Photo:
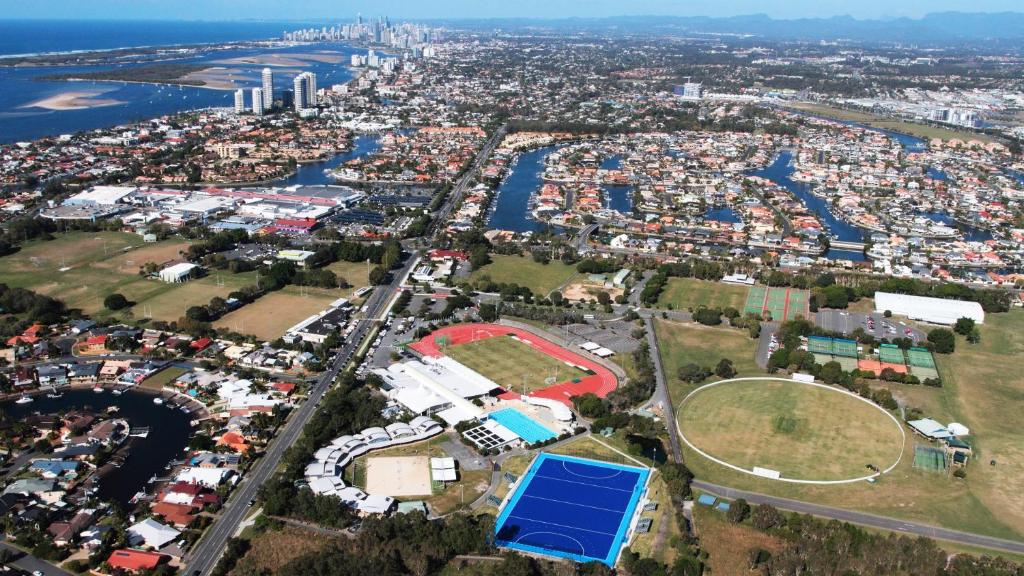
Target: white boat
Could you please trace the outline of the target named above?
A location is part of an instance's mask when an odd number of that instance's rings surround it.
[[[63,393],[49,393],[45,396],[48,398],[54,399],[58,399],[63,397]]]
[[[25,404],[32,403],[33,399],[29,396],[24,395],[14,403],[19,404]]]
[[[93,388],[93,392],[96,393],[103,393],[104,389],[101,387],[98,386]]]
[[[118,389],[114,389],[113,391],[112,389],[112,394],[116,395],[120,395],[123,393],[122,390]]]
[[[164,402],[164,400],[162,398],[158,397],[153,399],[153,403],[158,405],[162,405]]]

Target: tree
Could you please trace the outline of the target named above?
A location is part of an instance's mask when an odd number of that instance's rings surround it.
[[[380,285],[386,283],[388,275],[386,270],[382,266],[377,266],[372,269],[369,274],[368,277],[369,282],[374,285]]]
[[[975,327],[975,322],[972,318],[962,317],[957,320],[953,328],[954,332],[963,336],[969,336],[971,332]]]
[[[711,371],[694,363],[689,363],[681,367],[680,367],[677,374],[679,379],[685,382],[694,383],[701,383],[710,375]]]
[[[847,290],[844,286],[834,284],[821,289],[821,292],[825,299],[825,305],[830,308],[843,309],[848,308],[849,297]]]
[[[493,322],[499,319],[498,307],[494,304],[488,303],[482,303],[479,308],[479,314],[481,319],[486,322]]]
[[[968,343],[969,342],[972,344],[976,344],[980,342],[981,338],[981,333],[980,329],[975,325],[967,336]]]
[[[760,530],[769,530],[773,528],[779,527],[785,524],[785,518],[776,508],[767,504],[756,507],[752,514],[752,523],[754,527]]]
[[[574,404],[581,415],[588,418],[597,418],[603,416],[607,411],[606,407],[600,397],[592,393],[587,393],[579,396],[573,397]]]
[[[726,379],[734,377],[737,372],[731,360],[726,358],[720,360],[715,369],[715,374],[721,378]]]
[[[744,521],[750,514],[751,510],[747,500],[740,498],[731,503],[729,510],[727,514],[727,518],[730,522],[738,524]]]
[[[483,245],[474,246],[470,254],[469,261],[473,270],[477,270],[491,263],[492,261],[488,253],[487,246]]]
[[[835,384],[841,381],[843,373],[842,366],[838,361],[830,361],[823,365],[819,375],[820,379],[827,384]]]
[[[107,309],[115,311],[123,309],[129,306],[130,304],[126,297],[119,293],[113,293],[104,298],[104,305]]]
[[[927,339],[933,346],[935,352],[943,354],[950,354],[954,352],[955,348],[955,337],[952,331],[944,328],[937,328],[928,333]]]

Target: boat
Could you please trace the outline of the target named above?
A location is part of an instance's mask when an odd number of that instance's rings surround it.
[[[63,397],[63,393],[53,393],[51,392],[46,395],[47,398],[54,399],[58,399]]]
[[[163,398],[159,397],[153,399],[153,403],[158,405],[162,405],[164,402]]]
[[[122,390],[119,389],[115,389],[111,391],[113,395],[120,395],[123,393]]]
[[[31,403],[34,401],[33,400],[30,396],[24,395],[18,399],[15,403],[18,404],[26,404]]]
[[[93,392],[96,393],[103,393],[104,389],[101,387],[98,386],[93,388]]]

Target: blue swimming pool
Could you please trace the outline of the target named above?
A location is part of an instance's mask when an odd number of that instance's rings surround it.
[[[541,453],[521,480],[516,490],[497,518],[495,530],[496,542],[499,546],[568,559],[583,563],[596,560],[613,567],[626,538],[630,524],[646,488],[649,469],[607,463],[566,456]]]
[[[489,414],[490,418],[498,422],[522,438],[528,443],[531,444],[553,438],[557,436],[555,433],[517,410],[513,408],[506,408]]]

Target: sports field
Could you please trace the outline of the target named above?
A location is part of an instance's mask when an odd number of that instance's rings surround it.
[[[330,303],[344,296],[347,291],[291,286],[286,286],[280,290],[264,295],[253,302],[229,313],[214,323],[215,327],[246,334],[250,334],[265,340],[273,340],[283,335],[285,331],[299,322],[327,308]]]
[[[356,290],[360,288],[370,286],[368,275],[367,266],[365,262],[355,262],[340,261],[328,264],[325,268],[335,273],[340,279],[344,279],[351,287],[343,290],[338,297],[349,297]]]
[[[470,280],[477,280],[486,275],[495,283],[513,283],[530,288],[537,295],[546,296],[552,291],[562,286],[571,278],[577,274],[575,268],[557,261],[552,261],[547,264],[542,264],[535,262],[529,257],[509,255],[491,255],[493,262],[472,273]]]
[[[699,390],[680,405],[678,417],[682,433],[694,446],[713,457],[748,470],[758,467],[776,471],[784,478],[821,481],[845,480],[870,475],[869,464],[884,470],[897,461],[904,446],[900,426],[876,406],[836,389],[815,386],[789,381],[753,379],[731,381]]]
[[[518,392],[530,392],[547,387],[555,383],[584,377],[588,374],[509,336],[498,336],[491,338],[486,338],[444,348],[444,353],[453,359],[489,378],[506,390]]]
[[[750,288],[743,310],[743,314],[756,314],[765,318],[769,317],[775,321],[792,320],[798,316],[809,317],[809,292],[802,290],[780,287],[755,286]]]
[[[148,318],[165,321],[175,321],[184,315],[186,310],[192,306],[207,304],[215,296],[225,298],[232,292],[244,287],[256,284],[256,272],[236,274],[211,272],[211,275],[183,283],[171,284],[152,279],[143,280],[152,289],[146,297],[138,301],[131,311],[136,318]]]
[[[689,278],[670,278],[657,303],[657,307],[684,310],[701,306],[723,309],[727,307],[743,310],[749,288],[735,285]]]
[[[633,514],[646,488],[648,469],[541,453],[522,479],[514,494],[503,508],[495,523],[496,545],[544,555],[570,559],[579,562],[598,561],[610,566],[616,562]]]
[[[432,490],[429,460],[427,456],[399,456],[397,457],[371,457],[366,460],[366,491],[371,494],[396,497],[405,496],[431,496]]]

